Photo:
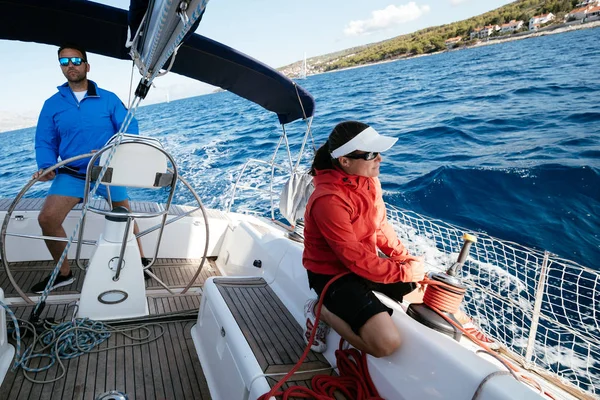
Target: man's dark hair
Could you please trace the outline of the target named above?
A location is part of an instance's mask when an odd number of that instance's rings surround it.
[[[59,47],[58,52],[57,51],[59,57],[62,50],[67,49],[73,49],[78,51],[82,54],[83,58],[84,61],[87,62],[87,54],[84,48],[81,46],[75,43],[64,43]]]

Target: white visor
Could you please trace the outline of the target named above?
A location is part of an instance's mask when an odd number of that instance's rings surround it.
[[[382,152],[387,150],[393,146],[397,140],[397,138],[381,135],[377,131],[371,127],[368,127],[352,139],[332,152],[330,157],[335,158],[349,154],[357,150],[367,152]]]

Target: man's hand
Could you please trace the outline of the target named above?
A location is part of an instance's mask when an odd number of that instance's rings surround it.
[[[44,182],[46,181],[53,180],[55,177],[55,171],[51,171],[51,172],[47,174],[38,181]],[[32,175],[32,179],[36,179],[43,174],[44,170],[45,169],[40,169]]]

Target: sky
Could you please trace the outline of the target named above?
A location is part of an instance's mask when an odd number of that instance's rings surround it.
[[[209,0],[203,19],[196,32],[241,51],[275,68],[281,67],[302,59],[305,53],[308,58],[356,46],[380,41],[428,27],[459,21],[494,9],[511,2],[511,0],[306,0],[299,1],[282,0]],[[56,59],[56,47],[32,43],[0,40],[0,54],[4,61],[0,66],[0,132],[34,125],[45,100],[56,92],[56,87],[65,82]],[[100,87],[115,92],[127,105],[132,72],[131,62],[88,54],[91,70],[87,77],[98,83]],[[171,73],[154,80],[155,85],[141,105],[145,105],[210,93],[214,87]],[[103,0],[102,3],[121,8],[128,8],[129,0]],[[134,89],[140,77],[136,69],[133,76]]]

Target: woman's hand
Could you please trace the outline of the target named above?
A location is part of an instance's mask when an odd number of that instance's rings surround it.
[[[424,262],[422,257],[411,256],[409,260],[407,260],[405,265],[410,269],[410,273],[412,274],[412,278],[409,282],[419,282],[423,280],[425,275]]]

